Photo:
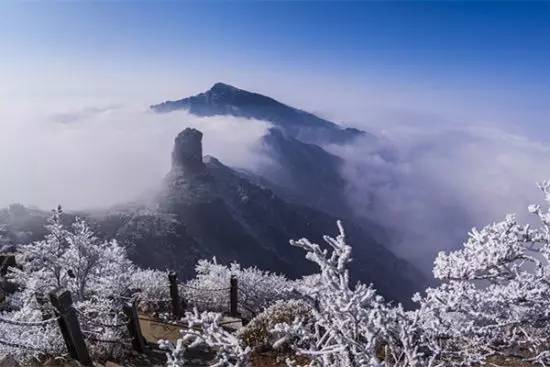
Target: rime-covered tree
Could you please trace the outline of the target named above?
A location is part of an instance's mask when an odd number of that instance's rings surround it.
[[[427,289],[424,298],[417,294],[415,298],[419,303],[424,339],[433,359],[450,366],[459,366],[482,362],[493,356],[509,356],[546,365],[550,364],[550,348],[548,341],[550,334],[550,211],[541,205],[531,205],[528,210],[535,215],[540,222],[540,226],[521,224],[514,215],[508,215],[503,221],[491,224],[479,230],[475,229],[471,231],[463,249],[449,253],[440,253],[435,261],[434,276],[444,282],[439,287]],[[550,180],[538,185],[545,196],[546,204],[550,203]]]
[[[47,298],[49,292],[62,288],[70,291],[79,314],[81,324],[91,341],[94,336],[101,335],[103,339],[119,340],[125,333],[125,328],[107,327],[98,327],[97,324],[112,325],[120,324],[122,317],[120,311],[127,292],[131,285],[131,277],[134,268],[131,262],[127,259],[125,249],[118,245],[116,241],[103,241],[95,236],[85,221],[78,219],[67,229],[62,222],[63,211],[60,207],[53,211],[47,227],[48,233],[43,240],[20,246],[18,260],[22,268],[11,268],[8,277],[19,285],[21,290],[10,297],[10,304],[15,311],[2,314],[4,318],[23,318],[27,321],[41,320],[44,315],[52,311],[47,303],[43,304],[38,300]],[[51,341],[45,345],[41,342],[41,349],[54,353],[59,350],[59,333],[55,328],[36,332],[44,334],[43,341]],[[11,341],[28,342],[33,338],[25,340],[16,326],[5,328],[4,333]],[[91,351],[100,354],[118,352],[106,344],[96,344]],[[15,352],[9,349],[5,352]]]
[[[85,221],[77,218],[70,228],[66,228],[62,222],[63,209],[59,208],[52,211],[52,215],[47,226],[48,232],[44,240],[34,242],[20,247],[20,261],[22,269],[11,269],[11,278],[23,286],[24,291],[22,300],[27,301],[38,292],[45,293],[58,288],[69,289],[77,302],[89,299],[93,297],[102,297],[122,294],[127,290],[132,272],[133,266],[126,256],[125,249],[118,245],[116,241],[104,241],[97,238]]]

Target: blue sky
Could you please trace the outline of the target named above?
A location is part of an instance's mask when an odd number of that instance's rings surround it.
[[[51,2],[0,2],[0,95],[3,99],[40,100],[54,96],[60,99],[80,97],[85,101],[100,97],[102,103],[133,100],[151,103],[200,91],[219,80],[260,91],[312,110],[346,119],[347,104],[340,107],[334,96],[353,101],[369,100],[373,109],[382,104],[406,108],[432,109],[436,114],[446,114],[451,119],[503,120],[491,123],[507,125],[511,129],[533,134],[543,129],[550,99],[550,3],[504,2],[272,2]],[[334,102],[335,113],[325,104]]]

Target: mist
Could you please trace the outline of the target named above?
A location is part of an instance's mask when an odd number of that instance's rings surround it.
[[[0,164],[3,168],[0,183],[0,206],[18,203],[49,209],[59,204],[71,209],[86,209],[102,207],[134,200],[155,190],[170,167],[170,155],[176,135],[186,127],[195,127],[203,132],[204,153],[218,157],[227,165],[253,169],[260,158],[252,152],[257,141],[270,125],[261,121],[228,117],[199,118],[184,112],[176,112],[169,114],[156,114],[141,106],[102,105],[77,108],[59,108],[35,109],[21,108],[3,109],[0,113],[0,123],[2,130],[0,137]]]
[[[357,218],[372,221],[386,229],[384,244],[400,256],[418,265],[424,272],[430,273],[436,252],[460,247],[472,226],[481,226],[502,218],[508,213],[516,213],[524,220],[528,220],[527,205],[542,199],[535,183],[550,177],[550,149],[541,142],[516,132],[511,133],[497,123],[478,124],[446,119],[440,111],[404,111],[393,106],[369,105],[369,113],[355,113],[354,118],[337,118],[347,111],[352,115],[350,108],[338,108],[339,100],[331,100],[336,106],[331,117],[337,121],[356,120],[348,125],[363,129],[377,136],[378,142],[357,140],[354,144],[324,147],[344,159],[343,175],[348,183],[344,190]],[[163,114],[151,113],[144,104],[76,103],[72,100],[58,105],[49,102],[33,109],[30,104],[1,108],[0,162],[3,168],[0,183],[0,207],[16,202],[48,209],[60,204],[72,210],[98,208],[130,201],[148,194],[157,188],[170,167],[170,156],[175,136],[186,127],[195,127],[203,132],[204,153],[218,157],[224,164],[253,171],[267,158],[259,155],[256,143],[270,126],[269,122],[224,116],[201,118],[182,111]],[[451,110],[448,115],[457,117]]]
[[[442,123],[432,124],[425,119],[415,122],[413,116],[409,116],[408,124],[401,124],[366,127],[380,138],[378,143],[360,140],[351,145],[326,147],[331,151],[345,158],[343,174],[348,183],[346,194],[358,217],[370,220],[383,226],[387,231],[386,245],[399,255],[415,263],[426,273],[430,273],[434,259],[439,251],[459,248],[466,238],[470,229],[504,219],[506,213],[515,213],[523,220],[530,220],[526,205],[535,202],[541,202],[543,198],[536,185],[539,181],[550,178],[550,149],[538,142],[494,128],[463,125],[457,128]]]

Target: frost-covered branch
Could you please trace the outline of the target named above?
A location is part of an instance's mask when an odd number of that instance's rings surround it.
[[[47,301],[48,293],[59,288],[64,288],[70,291],[75,301],[74,305],[80,313],[79,317],[81,326],[86,335],[96,334],[112,340],[119,340],[126,337],[126,328],[107,328],[101,325],[120,324],[120,311],[125,301],[124,297],[131,285],[130,279],[135,268],[127,258],[126,251],[115,241],[103,241],[97,238],[85,221],[78,219],[68,228],[62,222],[63,212],[60,207],[53,211],[47,226],[48,233],[43,240],[20,246],[18,255],[18,262],[22,268],[9,268],[8,278],[19,285],[20,290],[9,297],[9,306],[14,311],[3,313],[4,318],[17,319],[26,318],[26,321],[34,321],[52,314],[52,307]],[[34,332],[24,332],[13,326],[1,329],[6,341],[19,344],[40,345],[41,349],[47,353],[58,354],[63,343],[57,325],[53,324]],[[120,353],[120,346],[95,343],[91,343],[91,354],[104,356]],[[36,355],[27,351],[0,345],[0,354],[15,354],[24,359]]]
[[[406,366],[417,366],[419,354],[411,340],[416,332],[415,322],[411,322],[401,307],[390,308],[372,287],[359,283],[352,287],[347,266],[351,261],[351,247],[346,242],[346,237],[342,224],[338,222],[339,233],[336,237],[324,236],[328,249],[324,249],[319,245],[304,238],[290,243],[306,250],[306,258],[319,266],[320,272],[316,282],[299,288],[299,292],[314,300],[313,323],[306,323],[298,318],[291,323],[277,325],[273,331],[281,336],[279,343],[292,341],[291,345],[298,355],[304,356],[310,361],[309,365],[316,366],[340,365],[345,366],[378,366],[385,360],[393,359],[393,365]]]
[[[185,351],[190,348],[203,344],[208,346],[216,351],[216,362],[210,367],[240,367],[245,366],[252,350],[233,334],[225,330],[220,324],[222,318],[221,314],[210,312],[199,313],[196,307],[193,312],[188,312],[183,320],[187,323],[188,328],[181,330],[182,338],[178,339],[175,345],[168,341],[162,339],[159,343],[160,347],[169,351],[167,354],[168,361],[167,366],[174,367],[185,366],[187,362],[185,358]]]
[[[423,337],[434,358],[442,361],[449,366],[462,366],[484,361],[493,355],[509,356],[543,364],[550,362],[548,340],[550,336],[550,285],[549,280],[550,226],[550,212],[541,205],[531,205],[528,210],[537,216],[541,224],[537,227],[519,224],[514,215],[508,215],[503,221],[491,224],[479,230],[473,229],[462,249],[449,253],[440,253],[435,261],[434,276],[444,282],[441,286],[427,289],[424,297],[418,295],[414,298],[419,304],[423,330]],[[548,203],[550,199],[550,180],[539,185]]]

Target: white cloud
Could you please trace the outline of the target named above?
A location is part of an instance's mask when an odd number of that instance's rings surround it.
[[[550,177],[550,149],[540,143],[496,129],[467,126],[457,129],[448,126],[442,127],[409,124],[405,126],[392,126],[376,131],[383,138],[380,145],[376,147],[360,141],[353,145],[345,147],[329,147],[332,151],[346,158],[344,174],[349,181],[348,195],[358,214],[381,224],[388,229],[392,246],[396,252],[418,264],[426,271],[430,270],[434,256],[439,250],[455,248],[461,244],[472,226],[480,226],[502,218],[506,213],[513,212],[523,216],[529,203],[542,200],[534,183]]]
[[[60,203],[71,209],[103,206],[127,201],[157,187],[169,169],[171,152],[175,135],[186,127],[195,127],[204,132],[204,153],[214,155],[229,165],[252,168],[257,158],[251,151],[255,143],[268,127],[266,122],[228,117],[199,118],[184,112],[176,112],[169,114],[156,114],[140,107],[107,106],[82,108],[69,110],[46,109],[2,109],[0,113],[0,164],[2,171],[0,182],[0,207],[15,202],[50,208]]]

